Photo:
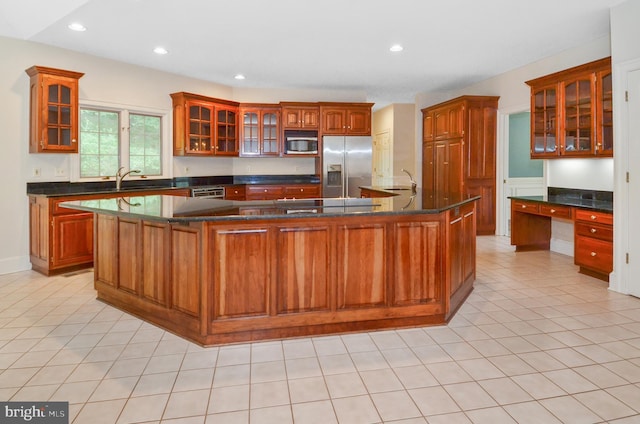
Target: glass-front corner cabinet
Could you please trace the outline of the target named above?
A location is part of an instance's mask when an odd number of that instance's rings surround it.
[[[78,119],[79,111],[78,102],[79,80],[84,74],[76,72],[38,66],[32,66],[25,71],[30,76],[30,138],[29,149],[30,153],[78,153]]]
[[[587,157],[612,156],[613,148],[611,62],[609,57],[592,62],[526,82],[531,88],[531,158]]]
[[[240,129],[241,150],[240,156],[276,156],[280,155],[280,107],[277,105],[252,105],[240,106],[240,113],[242,117],[242,125]]]

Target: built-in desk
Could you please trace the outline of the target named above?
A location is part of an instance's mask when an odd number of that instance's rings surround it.
[[[550,246],[552,217],[574,221],[574,263],[580,267],[580,272],[607,281],[613,268],[613,200],[610,192],[590,192],[586,197],[583,191],[574,190],[558,192],[551,188],[547,196],[527,196],[511,197],[511,244],[516,246],[516,251],[537,250],[548,250]]]

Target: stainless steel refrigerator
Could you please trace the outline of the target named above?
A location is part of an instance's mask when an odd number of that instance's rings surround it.
[[[368,136],[323,136],[323,197],[360,197],[360,186],[370,186],[372,182],[372,138]]]

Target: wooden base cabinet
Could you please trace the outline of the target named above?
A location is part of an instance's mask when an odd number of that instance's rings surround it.
[[[608,276],[613,270],[613,215],[608,213],[580,210],[576,210],[575,217],[575,264],[580,266],[580,272],[608,281]]]
[[[441,213],[370,216],[364,221],[361,216],[303,217],[276,219],[197,221],[180,223],[150,222],[135,217],[97,214],[95,224],[96,249],[95,285],[99,299],[202,345],[214,345],[234,342],[445,323],[472,291],[475,278],[475,201]]]
[[[30,260],[34,270],[46,275],[53,275],[91,267],[93,263],[93,214],[76,210],[60,207],[60,203],[73,200],[77,200],[122,197],[122,193],[109,192],[102,194],[50,197],[35,195],[29,195],[30,233]],[[144,194],[167,194],[189,196],[189,189],[182,190],[160,191],[149,190],[145,191],[127,191],[126,196],[134,196]]]
[[[498,96],[462,96],[455,99],[423,109],[423,165],[422,188],[427,192],[448,193],[452,196],[462,193],[468,197],[483,196],[477,207],[477,234],[482,235],[495,234],[496,226],[496,141]]]

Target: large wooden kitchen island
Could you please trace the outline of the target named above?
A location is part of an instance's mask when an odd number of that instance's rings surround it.
[[[395,327],[441,324],[447,322],[471,291],[475,277],[475,201],[479,198],[423,200],[422,194],[406,190],[394,197],[266,201],[235,201],[167,196],[148,196],[67,202],[62,206],[94,212],[94,278],[98,299],[199,344],[205,345]]]

